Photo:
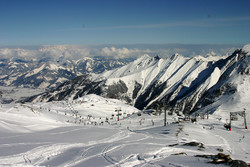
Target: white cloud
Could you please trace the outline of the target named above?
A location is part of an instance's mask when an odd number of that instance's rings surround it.
[[[125,58],[136,58],[142,55],[147,54],[151,56],[159,55],[161,57],[167,57],[172,55],[176,53],[189,57],[200,55],[204,55],[204,56],[208,54],[213,55],[224,55],[227,53],[232,53],[237,47],[230,45],[185,45],[177,44],[161,45],[139,44],[137,45],[131,45],[121,46],[117,45],[109,46],[104,46],[98,45],[94,46],[72,45],[51,45],[43,46],[37,49],[31,48],[33,49],[11,48],[0,48],[0,58],[6,58],[4,59],[15,58],[21,58],[27,60],[31,60],[33,59],[40,60],[45,58],[51,60],[57,60],[61,59],[66,60],[77,60],[86,57],[99,57],[120,59]]]
[[[132,49],[124,48],[126,47],[121,48],[117,48],[113,46],[111,47],[105,47],[101,49],[101,55],[114,58],[123,58],[136,57],[140,56],[144,54],[147,54],[153,52],[149,49],[141,50],[136,48]]]
[[[6,48],[1,48],[0,51],[0,57],[3,58],[7,59],[10,58],[17,58],[28,59],[32,58],[32,59],[37,57],[38,51],[36,50],[31,50],[18,48],[14,49]]]
[[[18,48],[14,49],[4,48],[0,49],[0,58],[20,58],[30,60],[30,59],[34,59],[38,60],[47,58],[48,59],[53,60],[64,59],[69,60],[73,60],[80,59],[84,57],[97,57],[117,58],[115,59],[124,58],[129,58],[133,57],[135,58],[144,54],[148,54],[152,52],[150,49],[140,49],[134,48],[130,49],[125,47],[120,48],[114,47],[116,46],[98,48],[94,48],[78,45],[45,45],[47,46],[43,46],[36,50],[22,49]]]
[[[28,49],[23,49],[17,48],[13,49],[7,48],[1,48],[0,51],[0,58],[6,58],[4,59],[15,58],[21,58],[27,60],[35,59],[37,60],[47,58],[54,60],[57,60],[61,58],[64,59],[68,59],[70,60],[75,59],[79,59],[85,57],[91,57],[90,50],[89,48],[85,47],[76,46],[72,45],[46,45],[48,46],[44,46],[36,50]]]
[[[43,55],[47,57],[50,57],[54,59],[64,58],[65,59],[71,59],[69,60],[75,59],[79,59],[85,57],[91,57],[90,50],[89,48],[85,47],[83,47],[75,45],[47,45],[49,46],[45,46],[39,49],[39,52]]]

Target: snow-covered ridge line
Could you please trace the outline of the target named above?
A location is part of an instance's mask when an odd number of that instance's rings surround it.
[[[47,81],[45,76],[51,75],[55,78],[64,78],[64,80],[71,79],[77,76],[88,73],[99,73],[113,69],[124,65],[141,55],[146,54],[155,55],[159,54],[165,56],[167,56],[177,52],[178,50],[171,48],[171,52],[161,53],[147,49],[139,49],[117,48],[113,46],[101,48],[88,48],[87,46],[67,45],[46,45],[39,48],[21,49],[23,48],[0,48],[0,65],[5,69],[0,72],[1,76],[7,75],[9,77],[4,77],[0,79],[0,85],[5,86],[10,86],[38,88],[53,88],[61,83],[55,79],[53,80]],[[214,55],[223,55],[233,51],[229,47],[224,51],[215,46],[215,49],[199,48],[200,51],[196,54],[194,49],[191,54],[190,52],[184,54],[188,56],[201,55],[207,55],[206,58],[199,57],[198,59],[210,59],[211,58],[216,59]],[[32,73],[32,71],[39,71],[39,67],[43,66],[45,62],[47,68],[38,73]],[[107,58],[110,60],[103,60]]]
[[[27,61],[20,59],[0,59],[0,64],[1,68],[0,75],[1,76],[0,81],[0,85],[5,86],[27,87],[36,88],[54,88],[64,82],[63,81],[72,79],[77,76],[82,75],[88,73],[100,73],[104,71],[113,69],[124,65],[128,63],[128,60],[101,59],[99,58],[84,58],[76,61],[74,60],[62,60],[54,61],[45,59],[40,61]]]
[[[248,54],[246,55],[250,55],[250,44],[246,45],[242,48],[243,53],[244,52]]]
[[[98,94],[104,97],[114,98],[122,100],[140,109],[147,108],[156,108],[162,106],[164,102],[171,111],[190,113],[198,110],[203,107],[211,104],[215,102],[217,98],[220,98],[225,95],[229,96],[236,92],[237,86],[234,80],[238,75],[242,74],[247,76],[247,68],[249,67],[248,58],[243,50],[236,50],[233,54],[227,57],[223,57],[218,60],[208,58],[204,59],[191,58],[187,58],[177,54],[165,59],[157,57],[144,56],[120,68],[93,75],[86,75],[65,83],[56,89],[40,96],[34,97],[28,100],[43,101],[49,101],[67,99],[74,99],[90,93]]]

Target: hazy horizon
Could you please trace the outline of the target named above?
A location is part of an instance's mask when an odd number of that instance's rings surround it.
[[[141,56],[145,54],[153,56],[167,57],[177,53],[182,55],[186,57],[191,57],[200,55],[205,56],[223,56],[227,54],[230,54],[236,50],[234,49],[242,48],[243,45],[220,45],[216,44],[212,45],[198,44],[152,44],[132,44],[122,45],[118,44],[114,45],[109,44],[107,45],[54,45],[20,46],[0,47],[0,58],[6,58],[4,59],[15,58],[19,58],[28,59],[30,58],[37,59],[45,57],[50,57],[54,59],[61,58],[72,59],[70,60],[79,59],[85,57],[97,57],[114,58],[118,59],[123,58],[136,58]]]

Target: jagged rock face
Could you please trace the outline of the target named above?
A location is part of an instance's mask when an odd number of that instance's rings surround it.
[[[154,57],[154,58],[147,56],[142,57],[129,64],[117,69],[98,74],[86,75],[67,82],[63,84],[56,89],[47,93],[37,96],[31,100],[44,101],[74,99],[81,96],[92,93],[106,97],[119,99],[131,104],[140,109],[165,106],[168,109],[176,112],[191,113],[198,110],[203,107],[213,103],[219,98],[225,95],[233,95],[237,90],[237,85],[234,84],[234,78],[238,75],[249,75],[249,54],[248,54],[241,50],[237,50],[230,56],[216,60],[197,57],[192,58],[188,58],[178,55],[174,55],[167,59],[161,59],[158,57]]]
[[[74,78],[73,80],[67,81],[62,84],[55,89],[52,90],[48,92],[41,94],[37,96],[29,97],[31,98],[26,99],[26,101],[41,101],[45,102],[50,101],[58,101],[66,99],[73,99],[73,100],[83,96],[87,94],[101,94],[102,92],[100,88],[101,88],[99,84],[103,83],[101,82],[93,82],[89,79],[89,75],[85,75]]]
[[[120,80],[118,83],[114,83],[113,85],[109,85],[107,91],[106,89],[107,95],[108,97],[113,98],[120,99],[122,98],[121,95],[126,93],[128,90],[128,88],[127,88],[125,83],[124,82]]]
[[[200,82],[194,86],[187,89],[186,93],[182,94],[171,101],[174,111],[180,111],[186,113],[191,113],[200,109],[213,103],[218,99],[224,96],[229,96],[234,94],[237,90],[237,85],[234,84],[235,75],[241,75],[240,71],[249,71],[245,69],[250,67],[243,61],[247,58],[245,54],[238,50],[226,59],[217,61],[211,66],[206,69],[214,72],[205,74],[209,74],[205,78],[204,82]],[[214,74],[215,68],[218,68],[220,72],[216,83],[208,89],[204,89],[204,83],[207,81],[213,82],[209,78]],[[242,75],[248,75],[247,73]],[[214,70],[209,70],[212,68]]]

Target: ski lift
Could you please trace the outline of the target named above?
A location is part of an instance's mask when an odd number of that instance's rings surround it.
[[[232,113],[230,117],[230,120],[233,121],[237,121],[238,120],[237,113]]]
[[[244,111],[234,112],[230,112],[230,116],[229,129],[231,132],[231,121],[237,121],[238,119],[237,115],[242,116],[240,117],[244,117],[245,130],[246,129],[248,129],[246,119],[246,117],[245,108]]]

